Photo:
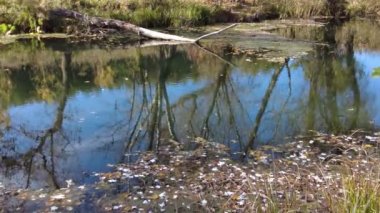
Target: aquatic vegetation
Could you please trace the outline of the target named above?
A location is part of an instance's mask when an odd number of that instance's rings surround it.
[[[11,32],[15,30],[15,26],[14,26],[10,24],[6,24],[2,23],[4,24],[0,24],[0,35],[12,34],[10,33],[13,33]]]

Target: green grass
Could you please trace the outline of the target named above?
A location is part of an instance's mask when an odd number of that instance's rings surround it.
[[[358,177],[350,176],[343,179],[343,187],[344,195],[342,199],[337,202],[336,207],[336,213],[344,209],[344,211],[352,213],[357,212],[364,212],[362,213],[371,212],[380,212],[380,184],[370,180],[365,177]]]
[[[49,1],[25,0],[0,0],[0,23],[11,24],[17,28],[16,32],[37,32],[42,29],[50,31],[47,26],[48,15],[48,11],[53,8],[61,7],[74,10],[94,16],[100,16],[106,18],[112,18],[130,22],[145,27],[194,26],[211,24],[221,20],[227,21],[224,16],[224,11],[216,5],[208,5],[196,3],[192,1],[176,0],[131,0],[127,1],[109,0],[53,0]]]
[[[66,27],[51,27],[48,22],[49,17],[48,12],[50,9],[60,7],[75,10],[93,16],[118,19],[131,22],[146,27],[171,27],[194,26],[210,24],[221,22],[245,20],[245,18],[255,14],[260,14],[264,17],[297,18],[307,18],[315,16],[338,16],[347,14],[353,16],[380,16],[380,1],[376,0],[312,0],[246,0],[239,3],[231,3],[231,1],[220,1],[223,3],[219,3],[209,0],[97,0],[47,0],[43,1],[37,0],[0,0],[0,24],[9,24],[15,27],[14,33],[40,32],[40,28],[45,31],[52,32],[63,31]],[[60,25],[65,26],[66,22],[60,23]]]
[[[212,13],[212,9],[202,5],[198,5],[193,3],[183,3],[179,1],[172,1],[168,4],[159,4],[152,6],[144,7],[143,5],[139,5],[138,9],[134,10],[130,18],[126,18],[132,22],[138,25],[146,27],[150,27],[185,26],[192,26],[203,25],[213,23],[212,18],[214,14]]]

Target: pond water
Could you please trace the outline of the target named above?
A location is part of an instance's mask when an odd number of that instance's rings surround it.
[[[227,145],[230,149],[231,157],[243,152],[249,147],[286,143],[288,138],[301,134],[306,134],[311,130],[338,134],[360,129],[371,131],[380,126],[380,80],[375,71],[380,65],[380,24],[369,21],[353,21],[342,24],[326,25],[322,27],[291,26],[270,30],[276,37],[245,36],[237,40],[219,39],[205,44],[207,50],[194,45],[160,46],[139,48],[131,46],[83,43],[59,39],[24,40],[11,44],[0,46],[0,183],[10,188],[26,187],[37,188],[66,186],[65,180],[71,179],[77,184],[90,183],[96,179],[94,173],[108,171],[107,165],[134,161],[138,152],[157,149],[159,145],[172,139],[188,145],[196,136]],[[250,41],[254,50],[262,55],[267,51],[271,58],[278,57],[275,63],[244,51],[234,55],[237,46],[247,49]],[[296,53],[278,53],[288,49],[298,49]],[[284,58],[289,56],[290,60],[286,64]]]

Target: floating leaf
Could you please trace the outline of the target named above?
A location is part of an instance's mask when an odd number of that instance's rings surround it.
[[[380,67],[376,67],[378,68],[374,68],[374,70],[372,74],[373,77],[380,77]]]

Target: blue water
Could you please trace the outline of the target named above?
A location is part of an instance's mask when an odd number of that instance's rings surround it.
[[[28,42],[8,47],[6,56],[0,60],[1,103],[0,108],[0,156],[0,182],[10,187],[54,187],[54,181],[61,187],[65,185],[65,180],[70,179],[79,184],[90,183],[96,179],[95,173],[110,170],[107,165],[134,161],[138,153],[154,149],[157,141],[164,141],[174,137],[168,129],[172,128],[179,143],[187,143],[199,136],[231,147],[231,156],[244,151],[252,135],[256,136],[251,148],[267,144],[274,145],[288,142],[291,137],[301,134],[306,134],[311,130],[337,134],[349,132],[356,129],[375,131],[380,125],[380,77],[372,76],[373,69],[380,66],[380,50],[364,49],[340,52],[331,47],[317,46],[304,57],[290,60],[286,67],[280,63],[238,60],[240,56],[221,55],[228,60],[237,62],[234,67],[191,45],[120,49],[104,49],[96,47],[88,47],[81,49],[68,47],[62,51],[50,49],[49,44],[57,41],[46,41],[45,47],[31,51],[25,49],[25,59],[14,62],[12,54],[28,47]],[[44,58],[43,64],[35,64],[35,58]],[[168,122],[168,115],[172,115],[172,123]],[[265,63],[265,66],[255,66],[256,63]],[[257,124],[258,130],[253,129]]]

